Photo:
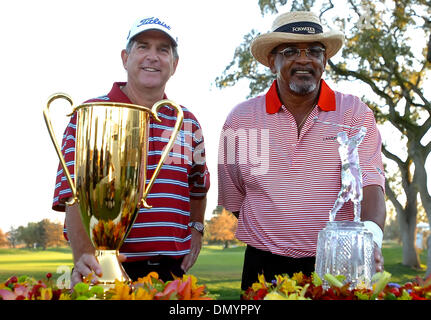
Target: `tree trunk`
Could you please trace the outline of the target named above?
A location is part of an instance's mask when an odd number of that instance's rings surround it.
[[[403,187],[406,196],[405,207],[399,202],[398,197],[390,187],[388,180],[385,181],[386,188],[386,195],[393,204],[397,213],[397,217],[399,222],[401,238],[403,249],[402,260],[402,264],[414,268],[420,268],[420,263],[419,256],[417,252],[415,243],[417,215],[417,192],[415,184],[408,182],[412,179],[404,177],[407,175],[403,175]],[[401,171],[405,173],[409,171],[400,165]]]
[[[417,223],[416,215],[417,209],[412,206],[407,206],[402,214],[398,214],[400,225],[402,242],[403,246],[402,257],[402,264],[414,268],[420,268],[420,263],[419,256],[417,252],[415,242],[416,244],[416,221]]]
[[[428,154],[419,153],[421,154],[414,154],[415,168],[415,176],[417,174],[418,184],[418,188],[422,204],[425,211],[431,228],[431,197],[427,185],[428,181],[428,177],[427,172],[425,168],[425,160]],[[427,240],[427,248],[428,246],[427,255],[427,269],[426,276],[431,275],[431,235]]]
[[[431,276],[431,235],[429,235],[427,241],[427,270],[425,276],[426,278],[430,276]]]

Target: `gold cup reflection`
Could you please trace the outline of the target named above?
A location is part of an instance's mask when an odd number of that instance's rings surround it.
[[[75,170],[73,179],[68,169],[53,130],[49,113],[51,103],[57,99],[66,99],[73,106],[72,100],[68,95],[59,93],[50,97],[44,110],[44,116],[48,130],[74,197],[66,204],[71,205],[78,202],[84,227],[95,249],[95,254],[101,266],[103,274],[98,280],[106,288],[112,287],[116,279],[125,282],[131,282],[118,259],[119,250],[136,219],[139,201],[145,207],[150,208],[145,200],[160,170],[174,143],[183,121],[183,113],[181,107],[168,100],[162,100],[156,103],[151,109],[133,104],[102,102],[86,103],[74,108],[72,114],[77,112],[77,122],[75,148]],[[166,105],[173,107],[177,113],[177,120],[170,139],[148,184],[145,185],[148,148],[149,116],[160,122],[157,113],[158,109]]]

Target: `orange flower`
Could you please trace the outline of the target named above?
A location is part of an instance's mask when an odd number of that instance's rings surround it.
[[[150,272],[147,276],[140,278],[139,277],[137,283],[143,284],[150,283],[148,284],[153,285],[152,280],[153,277],[156,280],[160,279],[159,278],[158,273],[154,272]]]
[[[113,300],[135,300],[133,299],[133,295],[130,294],[130,289],[129,285],[126,284],[117,280],[116,279],[114,290],[113,288],[114,293],[111,298]]]
[[[133,293],[134,299],[132,300],[153,300],[156,292],[156,290],[154,289],[150,291],[148,291],[140,287]]]

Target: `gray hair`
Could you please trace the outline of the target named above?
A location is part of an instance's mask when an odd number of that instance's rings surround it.
[[[172,44],[171,46],[174,59],[176,60],[179,59],[178,49],[176,45]],[[133,45],[136,41],[132,39],[132,40],[129,41],[125,49],[128,55],[129,53],[130,55],[131,50],[133,46]]]

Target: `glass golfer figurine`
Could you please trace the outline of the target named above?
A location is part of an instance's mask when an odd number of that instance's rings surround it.
[[[358,146],[362,141],[367,131],[365,127],[360,127],[359,133],[349,139],[346,132],[342,131],[338,133],[337,140],[340,145],[338,149],[341,161],[341,189],[338,195],[338,197],[330,213],[329,221],[334,221],[337,212],[339,211],[346,201],[351,200],[354,205],[354,221],[359,223],[360,219],[362,195],[362,175],[359,162]]]

